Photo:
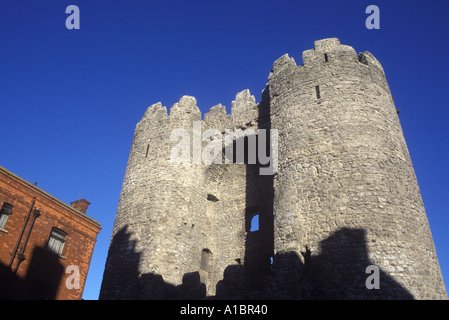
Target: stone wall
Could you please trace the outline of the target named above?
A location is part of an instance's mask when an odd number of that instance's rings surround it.
[[[260,102],[247,90],[238,93],[228,115],[224,106],[216,105],[202,117],[194,97],[185,96],[172,106],[169,115],[160,102],[149,107],[141,121],[137,124],[114,226],[100,297],[104,299],[150,298],[177,298],[214,296],[218,298],[285,298],[406,299],[447,298],[430,230],[400,123],[382,66],[369,52],[357,54],[352,47],[341,45],[337,38],[315,41],[315,48],[303,52],[303,65],[298,66],[287,54],[275,61]],[[242,140],[244,148],[250,148],[251,136],[225,140],[229,130],[251,130],[260,138],[259,129],[276,129],[278,133],[278,167],[275,175],[260,175],[261,164],[246,157],[241,164],[231,163],[225,152],[229,147],[235,151]],[[173,147],[180,142],[169,139],[175,129],[185,129],[190,137],[188,144],[194,151],[196,146],[213,153],[212,142],[217,142],[222,154],[215,154],[219,163],[204,163],[196,151],[190,153],[188,163],[174,164],[170,157]],[[369,290],[365,287],[366,269],[370,264],[380,267],[382,286],[380,290]],[[259,231],[248,230],[254,214],[260,215]],[[201,140],[201,134],[212,129],[212,134]]]

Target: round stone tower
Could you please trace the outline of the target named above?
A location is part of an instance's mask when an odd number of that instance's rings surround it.
[[[315,49],[303,51],[303,65],[297,66],[294,59],[285,54],[274,63],[269,79],[271,127],[279,130],[278,172],[274,179],[274,230],[275,266],[280,282],[284,281],[286,286],[292,286],[291,293],[308,298],[419,298],[442,298],[447,297],[429,226],[417,182],[396,109],[381,65],[368,51],[357,55],[352,47],[340,44],[337,38],[315,41]]]
[[[226,114],[226,107],[219,105],[213,107],[202,118],[194,97],[185,96],[172,106],[169,115],[160,102],[150,106],[136,127],[114,224],[100,295],[100,299],[157,299],[202,298],[215,294],[217,283],[222,280],[225,272],[229,274],[240,273],[245,263],[253,270],[259,255],[254,253],[260,246],[257,233],[252,234],[248,241],[249,221],[253,215],[264,210],[258,207],[260,182],[257,178],[255,164],[247,170],[247,164],[228,164],[222,159],[225,155],[226,134],[227,130],[257,129],[258,108],[248,89],[238,93],[232,104],[231,114]],[[213,141],[218,142],[220,163],[209,163],[204,160],[212,151]],[[264,249],[263,254],[269,258],[269,254]]]
[[[202,165],[194,162],[190,144],[197,128],[192,124],[197,120],[200,127],[201,114],[194,97],[185,96],[172,106],[169,117],[165,107],[158,103],[149,107],[141,121],[137,124],[131,149],[116,216],[100,295],[101,299],[136,299],[169,298],[176,294],[176,286],[182,282],[183,277],[197,270],[200,263],[201,248],[206,246],[204,215],[202,207],[205,201],[200,190],[202,186]],[[174,164],[171,157],[172,147],[181,141],[182,132],[188,148],[184,154],[179,153],[179,158],[185,162]],[[172,134],[181,128],[180,135]]]

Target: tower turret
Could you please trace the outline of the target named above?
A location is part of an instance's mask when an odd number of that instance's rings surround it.
[[[269,85],[272,128],[279,129],[279,169],[274,181],[274,239],[275,253],[293,252],[305,265],[304,252],[309,248],[315,276],[299,273],[296,280],[300,283],[312,283],[327,292],[328,297],[341,298],[440,298],[446,294],[431,234],[415,175],[396,110],[382,67],[372,54],[367,52],[357,55],[353,48],[342,44],[334,38],[315,41],[315,48],[303,53],[303,65],[299,66],[286,55],[277,60],[269,77]],[[366,268],[370,265],[376,265],[382,274],[380,290],[367,290],[365,286]]]

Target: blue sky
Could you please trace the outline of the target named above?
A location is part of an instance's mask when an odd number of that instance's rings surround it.
[[[449,172],[447,164],[449,135],[447,102],[449,63],[447,56],[449,49],[449,1],[381,1],[377,0],[303,1],[298,0],[256,1],[186,1],[90,0],[1,0],[0,5],[0,96],[1,149],[0,165],[20,176],[67,203],[82,198],[92,202],[87,214],[102,224],[85,288],[84,299],[97,299],[112,228],[135,126],[149,105],[160,101],[169,108],[184,95],[194,95],[203,114],[219,102],[227,107],[228,113],[236,93],[248,88],[258,102],[273,62],[287,52],[300,65],[302,51],[313,48],[314,40],[337,36],[342,43],[353,46],[357,52],[369,50],[383,65],[397,107],[424,201],[445,281],[449,288],[449,247],[448,190]],[[369,30],[365,28],[366,8],[371,3],[380,8],[380,30]],[[80,30],[68,30],[65,26],[66,6],[76,4],[80,10]]]

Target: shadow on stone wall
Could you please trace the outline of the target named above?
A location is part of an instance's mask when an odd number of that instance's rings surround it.
[[[324,240],[320,242],[320,252],[317,256],[310,252],[301,252],[302,257],[296,252],[292,251],[275,254],[273,268],[265,275],[262,288],[258,290],[248,285],[248,279],[242,266],[230,266],[225,270],[223,280],[217,284],[216,299],[270,299],[335,300],[369,300],[373,299],[380,300],[406,300],[413,299],[412,295],[401,285],[379,268],[379,289],[368,289],[365,283],[371,273],[365,273],[366,267],[374,264],[369,260],[365,242],[365,231],[361,229],[342,228]]]
[[[131,240],[131,233],[127,231],[127,226],[124,226],[113,238],[110,245],[109,252],[115,252],[115,255],[108,254],[108,258],[100,292],[100,300],[151,300],[204,299],[206,296],[206,288],[204,284],[200,282],[200,276],[199,272],[193,272],[184,274],[181,285],[177,286],[164,281],[163,277],[159,274],[153,273],[139,274],[139,268],[141,257],[141,253],[135,251],[135,240]]]
[[[274,250],[274,239],[273,212],[274,192],[273,181],[274,175],[265,175],[261,174],[261,167],[268,167],[270,163],[266,164],[260,161],[259,154],[261,143],[265,143],[265,153],[263,156],[271,157],[271,145],[270,132],[271,128],[270,111],[269,93],[268,87],[263,91],[262,100],[259,105],[258,128],[265,131],[265,142],[259,133],[256,137],[256,146],[255,150],[258,157],[255,165],[246,163],[246,186],[245,205],[246,209],[245,216],[246,233],[245,244],[244,271],[249,279],[247,284],[250,288],[259,290],[263,287],[264,277],[271,268],[271,260]],[[259,223],[257,231],[250,231],[252,217],[258,213]],[[230,266],[231,269],[239,270],[240,266]],[[247,152],[248,148],[247,146],[244,151]],[[245,141],[245,146],[249,142]]]
[[[312,252],[302,252],[300,257],[298,253],[293,251],[280,253],[275,255],[272,267],[264,273],[260,283],[256,287],[252,283],[252,279],[244,265],[230,265],[225,269],[222,280],[217,283],[215,297],[206,297],[206,290],[204,284],[200,282],[199,271],[185,274],[181,285],[176,286],[164,281],[161,275],[150,273],[141,275],[137,273],[140,257],[140,253],[132,251],[129,255],[124,256],[127,261],[125,271],[123,261],[120,268],[114,268],[114,261],[107,261],[108,267],[115,271],[108,272],[103,281],[100,295],[100,299],[109,299],[116,300],[120,299],[169,300],[186,299],[190,300],[205,299],[245,300],[258,299],[286,300],[290,299],[321,300],[326,299],[337,300],[378,299],[387,300],[414,299],[406,289],[380,269],[380,289],[367,289],[365,283],[370,274],[365,273],[366,267],[373,264],[368,257],[365,241],[365,231],[361,229],[342,228],[320,242],[320,253],[316,255]],[[133,244],[125,226],[116,236],[111,243],[111,248],[119,245],[116,240],[120,239],[120,248],[133,248]]]
[[[364,229],[354,228],[341,228],[332,234],[327,238],[320,242],[320,254],[315,256],[312,252],[309,264],[304,266],[304,275],[302,279],[302,290],[301,295],[305,298],[317,299],[321,297],[332,299],[404,299],[408,300],[413,298],[412,294],[379,267],[379,289],[367,289],[366,284],[366,280],[371,274],[370,272],[366,273],[366,268],[374,263],[370,261],[366,244],[366,233]]]

